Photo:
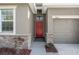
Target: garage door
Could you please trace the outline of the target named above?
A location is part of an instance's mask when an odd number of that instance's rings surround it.
[[[54,19],[54,24],[53,25],[55,37],[54,35],[54,42],[57,43],[77,43],[79,39],[79,20],[77,19]]]

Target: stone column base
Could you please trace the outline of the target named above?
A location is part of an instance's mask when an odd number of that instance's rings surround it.
[[[53,38],[53,34],[47,33],[46,35],[47,43],[54,43]]]
[[[31,49],[31,43],[32,39],[31,41],[32,37],[31,34],[28,34],[28,49]]]

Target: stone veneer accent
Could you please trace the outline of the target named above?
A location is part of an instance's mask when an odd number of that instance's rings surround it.
[[[52,34],[47,33],[46,38],[47,39],[47,43],[55,43],[53,41],[54,35]]]
[[[27,48],[28,48],[28,42],[27,35],[0,35],[0,48],[5,48],[3,47],[8,48],[15,48],[15,39],[13,38],[18,38],[19,37],[23,39],[24,39],[24,41],[22,45],[21,46],[22,49]]]

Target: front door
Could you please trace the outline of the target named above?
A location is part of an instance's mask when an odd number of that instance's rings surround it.
[[[36,16],[35,27],[35,36],[38,37],[44,37],[44,20],[43,22],[44,18],[43,16]]]

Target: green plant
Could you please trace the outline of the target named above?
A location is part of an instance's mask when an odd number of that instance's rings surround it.
[[[47,43],[46,46],[50,48],[54,47],[53,46],[53,44],[51,43]]]

